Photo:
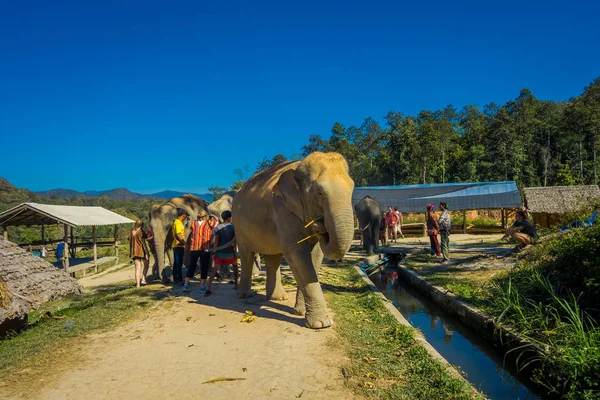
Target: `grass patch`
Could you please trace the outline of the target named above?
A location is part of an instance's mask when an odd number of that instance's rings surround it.
[[[442,269],[426,255],[418,254],[408,258],[405,264],[433,284],[443,287],[496,318],[498,323],[508,326],[530,341],[539,351],[539,357],[532,359],[519,358],[520,367],[525,367],[533,361],[540,362],[533,372],[532,380],[547,388],[549,392],[567,399],[585,399],[600,398],[600,284],[600,227],[593,227],[576,229],[565,235],[534,246],[509,270],[499,272],[497,268],[468,270],[461,270],[461,266]]]
[[[29,314],[30,328],[19,334],[0,341],[0,386],[8,386],[18,394],[31,386],[32,382],[39,381],[42,377],[47,382],[49,377],[60,372],[61,366],[69,364],[70,357],[75,357],[78,347],[88,334],[102,332],[131,321],[137,315],[168,295],[161,286],[152,285],[137,289],[128,284],[102,286],[94,291],[77,296],[71,296],[58,301],[48,303],[42,308]]]
[[[329,306],[334,311],[336,320],[335,328],[339,333],[342,345],[351,361],[341,368],[347,384],[354,392],[369,398],[386,399],[463,399],[482,398],[468,383],[451,375],[440,362],[431,358],[425,349],[415,341],[413,328],[400,325],[384,306],[382,300],[371,292],[350,264],[339,264],[335,266],[322,267],[320,279],[323,285]]]

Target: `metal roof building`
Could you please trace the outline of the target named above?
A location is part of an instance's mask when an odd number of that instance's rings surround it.
[[[135,221],[108,210],[101,207],[72,206],[60,205],[52,205],[32,203],[23,203],[0,214],[0,226],[4,227],[11,226],[47,225],[61,223],[72,227],[83,226],[99,226],[134,223]]]
[[[456,183],[409,185],[395,186],[361,187],[355,188],[352,198],[353,206],[367,195],[375,199],[385,208],[389,206],[398,207],[401,212],[425,212],[428,204],[438,205],[442,201],[447,202],[449,209],[456,211],[465,210],[514,208],[522,207],[522,200],[515,181],[500,181],[498,182],[472,182]]]
[[[62,224],[64,228],[64,238],[65,248],[61,260],[65,272],[75,272],[80,270],[84,271],[88,268],[94,268],[98,272],[98,265],[104,263],[112,261],[118,262],[117,233],[117,226],[121,224],[131,224],[135,221],[103,208],[99,207],[52,205],[33,203],[23,203],[10,209],[0,213],[0,225],[4,230],[4,239],[8,241],[8,232],[6,228],[10,226],[41,226],[42,232],[42,247],[45,243],[44,229],[46,225]],[[83,262],[78,265],[70,266],[68,251],[72,252],[70,257],[75,258],[77,247],[82,247],[82,243],[77,243],[74,234],[74,227],[92,226],[92,233],[93,259],[89,262]],[[114,240],[107,242],[97,242],[96,226],[114,225]],[[115,256],[97,258],[97,245],[115,246]],[[70,232],[70,241],[68,240]]]

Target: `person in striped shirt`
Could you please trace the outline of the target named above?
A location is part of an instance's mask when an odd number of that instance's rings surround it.
[[[197,264],[200,259],[201,291],[206,291],[206,281],[211,260],[211,255],[210,251],[212,232],[218,221],[216,217],[210,215],[204,210],[200,210],[195,221],[191,225],[191,231],[189,240],[190,244],[190,264],[188,267],[186,276],[184,280],[183,292],[189,291],[189,284],[190,280],[195,274]]]

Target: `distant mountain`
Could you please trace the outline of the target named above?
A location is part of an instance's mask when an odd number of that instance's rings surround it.
[[[172,191],[168,190],[151,194],[143,194],[132,192],[125,188],[118,188],[104,191],[88,191],[80,192],[68,189],[54,189],[45,191],[35,192],[38,196],[46,198],[61,198],[68,199],[80,197],[101,197],[119,200],[128,200],[154,198],[167,200],[185,194],[185,192]],[[214,201],[214,197],[209,193],[200,194],[190,193],[202,198],[209,202]]]
[[[66,189],[54,189],[45,191],[35,192],[38,196],[46,198],[64,198],[68,199],[78,197],[85,196],[85,194],[78,192],[74,190]]]

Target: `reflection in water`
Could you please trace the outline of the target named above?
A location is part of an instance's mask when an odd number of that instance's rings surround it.
[[[502,359],[496,350],[454,319],[448,316],[427,299],[398,283],[398,272],[385,270],[371,276],[374,282],[384,294],[414,327],[420,329],[428,342],[447,360],[452,364],[460,367],[470,382],[490,399],[524,399],[531,400],[539,398],[502,368]]]

